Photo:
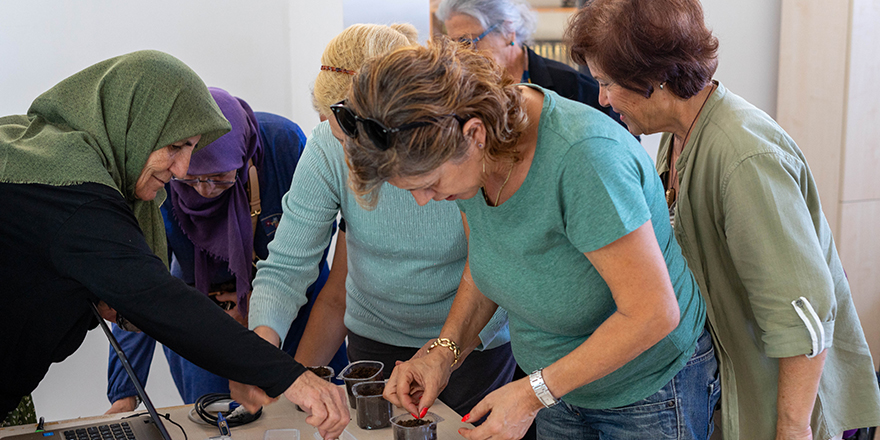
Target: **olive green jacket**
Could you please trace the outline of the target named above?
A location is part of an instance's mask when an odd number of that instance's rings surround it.
[[[815,182],[803,155],[795,143],[772,118],[719,84],[717,90],[710,96],[676,165],[680,181],[679,197],[674,212],[675,233],[706,300],[708,319],[716,347],[722,378],[722,431],[725,439],[771,440],[775,438],[778,358],[815,354],[828,350],[812,420],[814,439],[827,439],[847,429],[880,425],[880,396],[872,360],[831,232],[821,208]],[[666,172],[671,136],[664,133],[657,161],[658,173]]]

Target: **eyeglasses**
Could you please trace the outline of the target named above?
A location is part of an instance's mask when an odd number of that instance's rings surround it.
[[[345,135],[353,139],[357,139],[359,132],[357,124],[359,121],[363,127],[364,132],[376,148],[380,150],[385,151],[390,148],[389,141],[390,136],[401,131],[412,129],[429,125],[436,121],[437,118],[444,117],[455,117],[461,125],[466,121],[454,114],[442,115],[430,121],[417,121],[405,124],[398,127],[390,128],[380,122],[370,118],[363,118],[355,114],[352,110],[345,107],[345,100],[330,106],[332,112],[333,112],[337,122]]]
[[[491,26],[478,36],[474,38],[468,38],[463,36],[457,39],[459,42],[465,45],[471,46],[475,47],[477,43],[487,36],[490,33],[498,27],[502,23],[496,23]]]
[[[209,179],[181,179],[174,177],[171,178],[171,182],[172,181],[183,183],[192,186],[194,186],[200,183],[205,183],[212,186],[219,188],[228,188],[232,186],[237,180],[237,173],[233,176],[233,180],[220,180],[208,178]]]

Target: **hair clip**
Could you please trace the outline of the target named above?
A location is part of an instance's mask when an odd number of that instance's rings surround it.
[[[329,71],[343,73],[351,75],[355,75],[357,71],[345,69],[337,67],[322,65],[320,70],[325,71],[323,70]]]

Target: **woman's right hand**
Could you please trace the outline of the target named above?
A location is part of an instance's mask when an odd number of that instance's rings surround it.
[[[453,352],[443,347],[437,347],[426,354],[424,352],[433,340],[432,340],[409,360],[396,365],[386,383],[383,397],[396,406],[402,407],[415,416],[423,416],[425,411],[432,406],[434,402],[446,386],[452,371],[451,366],[455,358]]]
[[[105,412],[105,414],[114,414],[134,411],[137,406],[137,401],[135,396],[131,396],[127,397],[124,397],[117,400],[112,404],[110,409]]]
[[[284,392],[285,397],[299,406],[310,415],[306,418],[306,422],[318,429],[320,435],[325,439],[337,439],[342,433],[350,421],[350,413],[346,393],[344,388],[322,379],[310,371],[306,371],[296,379],[292,385]]]

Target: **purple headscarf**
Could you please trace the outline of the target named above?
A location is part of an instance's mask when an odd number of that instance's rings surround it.
[[[259,127],[253,112],[247,103],[218,88],[208,88],[219,107],[232,126],[232,130],[192,155],[188,175],[216,174],[238,169],[236,183],[217,197],[211,199],[203,198],[192,186],[172,181],[170,194],[174,215],[184,233],[194,245],[194,270],[195,288],[206,294],[210,292],[212,274],[216,273],[217,269],[226,265],[235,277],[239,308],[244,316],[247,311],[245,297],[250,290],[253,273],[253,233],[246,185],[248,178],[248,159],[252,159],[255,166],[261,169],[263,151],[260,139]]]

